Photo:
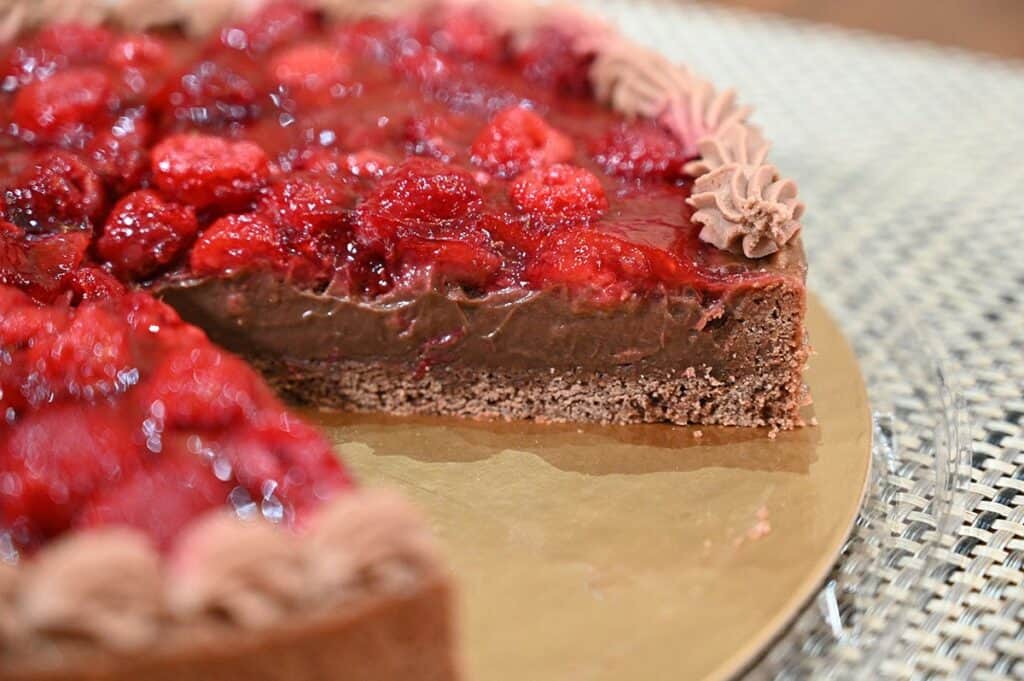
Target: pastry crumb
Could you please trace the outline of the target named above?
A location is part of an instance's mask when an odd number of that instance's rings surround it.
[[[703,436],[703,431],[698,429],[698,430],[693,431],[692,435],[694,439],[701,439]]]
[[[733,541],[734,546],[738,547],[747,541],[755,541],[763,538],[772,533],[769,511],[766,506],[763,505],[757,509],[755,516],[755,522],[742,534],[736,537]]]
[[[768,510],[766,506],[761,506],[756,513],[757,522],[747,530],[746,537],[752,540],[756,540],[764,537],[771,533],[772,528],[770,523]]]

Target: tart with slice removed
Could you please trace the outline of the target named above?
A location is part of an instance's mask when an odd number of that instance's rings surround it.
[[[277,397],[343,409],[565,421],[699,423],[790,428],[802,423],[805,269],[797,188],[767,161],[768,145],[733,96],[575,12],[505,3],[217,2],[79,2],[57,18],[28,0],[0,9],[0,31],[10,31],[0,62],[0,678],[455,679],[449,583],[423,522],[399,498],[355,487],[321,435],[286,409]]]

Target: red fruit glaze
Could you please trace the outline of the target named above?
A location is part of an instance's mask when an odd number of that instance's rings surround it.
[[[686,177],[683,168],[688,158],[682,145],[664,129],[648,120],[618,124],[603,136],[593,141],[591,145],[594,158],[608,173],[630,179],[676,181]]]
[[[180,134],[167,137],[152,150],[152,166],[155,184],[170,198],[202,208],[216,206],[223,208],[243,207],[254,199],[260,188],[266,183],[270,173],[266,155],[258,145],[245,141],[233,142],[207,135]]]
[[[7,432],[0,447],[0,500],[0,528],[9,527],[15,535],[27,535],[44,539],[57,535],[68,527],[81,505],[95,494],[130,474],[140,463],[132,429],[113,406],[105,404],[85,410],[72,403],[61,403],[43,407],[18,421]]]
[[[122,295],[126,292],[124,285],[110,274],[103,270],[95,267],[82,267],[72,272],[68,278],[73,296],[74,302],[79,303],[85,301],[97,301]]]
[[[377,189],[364,200],[361,209],[361,221],[356,240],[366,243],[389,241],[411,235],[426,238],[454,235],[467,228],[472,229],[475,219],[480,213],[483,201],[479,187],[473,177],[466,171],[439,161],[423,158],[412,158],[405,162],[382,181]]]
[[[290,415],[248,365],[213,346],[200,331],[181,322],[173,310],[143,293],[117,293],[117,281],[108,280],[109,298],[83,298],[76,308],[60,302],[42,308],[18,290],[0,285],[0,546],[27,553],[74,527],[124,524],[145,531],[159,547],[169,548],[183,529],[205,512],[234,505],[241,513],[262,513],[274,521],[300,526],[321,501],[352,485],[323,436]],[[75,273],[75,281],[98,283],[105,275],[85,267]]]
[[[146,465],[140,465],[119,484],[106,487],[88,499],[76,509],[73,523],[74,527],[92,527],[112,525],[133,527],[146,533],[158,547],[166,550],[172,546],[176,537],[196,518],[206,513],[226,506],[234,485],[230,481],[220,479],[213,473],[211,462],[179,445],[162,452],[156,457],[141,459]]]
[[[4,211],[7,219],[32,233],[63,232],[88,226],[99,218],[105,204],[104,189],[99,177],[80,156],[65,151],[53,150],[35,155],[31,162],[3,191]]]
[[[9,285],[21,288],[40,301],[51,301],[64,289],[70,276],[83,261],[89,242],[89,234],[83,231],[43,236],[28,235],[9,223],[0,221],[0,285]]]
[[[92,122],[106,110],[112,96],[112,86],[109,76],[100,69],[87,68],[73,68],[58,72],[46,79],[35,81],[18,92],[13,105],[12,118],[22,131],[44,141],[51,142],[59,140],[61,136],[80,134],[83,126]]]
[[[256,214],[243,215],[231,215],[221,218],[203,233],[192,250],[190,261],[191,270],[198,275],[214,274],[248,269],[252,267],[266,266],[282,269],[287,269],[288,256],[281,246],[281,238],[277,228],[265,218]]]
[[[487,125],[473,143],[472,150],[474,161],[488,171],[504,177],[511,177],[528,168],[545,166],[570,160],[574,154],[572,141],[564,134],[553,128],[534,112],[514,106],[497,114]]]
[[[343,82],[350,74],[350,60],[339,49],[324,43],[302,44],[289,48],[278,55],[271,61],[269,71],[274,81],[284,86],[294,95],[305,93],[329,93],[331,88]]]
[[[0,99],[0,183],[4,218],[31,235],[1,233],[0,243],[17,245],[17,253],[0,254],[2,280],[26,287],[38,299],[98,297],[105,288],[70,281],[66,272],[95,261],[128,283],[192,276],[228,276],[241,270],[265,269],[300,286],[346,285],[355,296],[374,297],[429,280],[480,294],[507,288],[568,288],[588,300],[611,304],[623,296],[690,287],[722,290],[768,276],[760,265],[700,242],[690,216],[686,149],[654,121],[628,120],[593,101],[587,75],[593,56],[581,53],[579,35],[558,26],[544,26],[526,36],[503,36],[484,11],[448,8],[419,16],[367,20],[335,25],[296,2],[277,2],[216,32],[203,42],[173,36],[60,25],[23,38],[8,51]],[[126,226],[122,201],[142,189],[156,218],[137,230]],[[94,241],[84,251],[75,240],[29,243],[38,236],[92,228]],[[593,271],[611,293],[595,293],[584,272]],[[173,211],[194,211],[195,221],[174,218]]]
[[[594,222],[608,209],[608,202],[599,179],[592,173],[582,168],[566,164],[556,164],[546,168],[539,168],[523,174],[511,185],[510,194],[517,207],[545,225],[568,225]]]
[[[96,242],[96,250],[99,256],[109,263],[116,274],[124,280],[142,279],[152,275],[175,260],[190,244],[199,230],[193,207],[165,201],[156,192],[149,190],[140,190],[127,195],[117,203],[108,217],[102,234]]]

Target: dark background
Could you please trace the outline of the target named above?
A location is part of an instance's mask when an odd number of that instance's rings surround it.
[[[1024,0],[702,0],[707,3],[763,11],[897,36],[962,47],[999,56],[1024,59]]]

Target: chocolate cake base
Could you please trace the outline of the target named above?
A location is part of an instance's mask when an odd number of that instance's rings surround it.
[[[308,616],[265,631],[214,635],[197,632],[197,640],[159,647],[150,655],[119,656],[112,654],[71,655],[62,663],[46,669],[22,667],[17,661],[4,660],[0,668],[0,681],[182,681],[291,681],[295,679],[314,681],[453,681],[461,677],[458,664],[453,656],[454,638],[450,586],[446,577],[434,575],[424,579],[415,589],[402,595],[380,594],[368,597],[336,614]]]
[[[319,361],[296,363],[278,359],[255,359],[254,364],[262,370],[276,389],[296,403],[360,412],[451,415],[485,419],[529,419],[552,422],[564,422],[712,424],[738,426],[772,426],[785,429],[800,425],[798,411],[804,398],[798,378],[794,383],[791,373],[750,375],[719,381],[708,366],[691,367],[680,371],[619,367],[608,371],[568,370],[540,371],[451,368],[441,367],[417,377],[407,366]]]

